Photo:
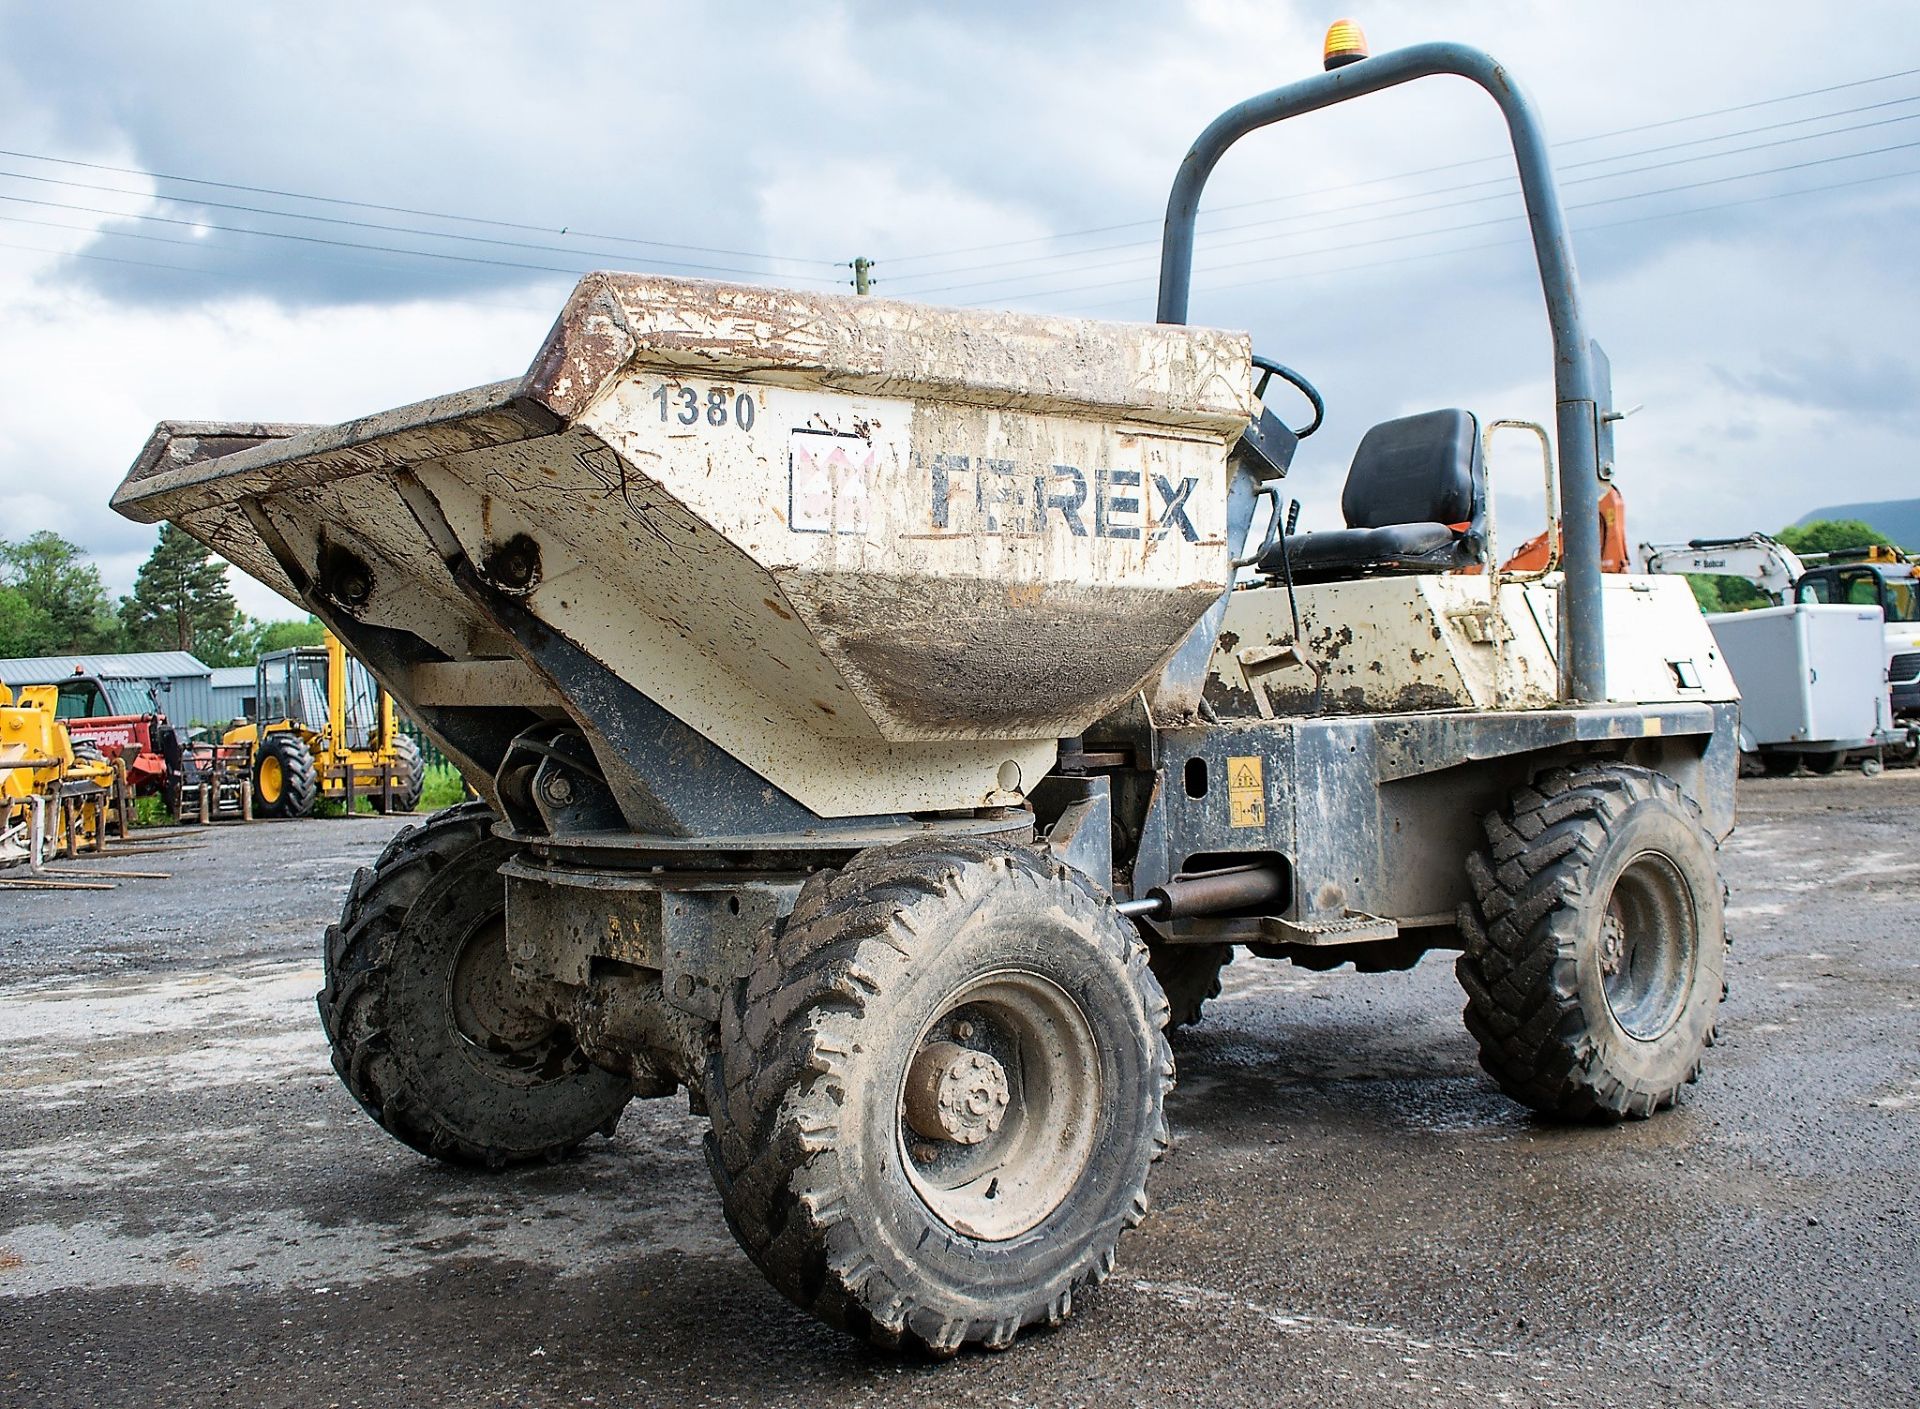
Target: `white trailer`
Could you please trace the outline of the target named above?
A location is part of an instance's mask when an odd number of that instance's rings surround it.
[[[1740,747],[1743,754],[1757,756],[1769,772],[1788,773],[1800,762],[1817,772],[1832,772],[1850,751],[1879,748],[1891,729],[1882,641],[1883,623],[1880,608],[1800,603],[1751,611],[1713,614],[1706,617],[1723,658],[1732,671],[1741,693]]]
[[[1887,749],[1910,760],[1920,740],[1905,707],[1913,690],[1892,685],[1909,661],[1920,664],[1920,653],[1897,654],[1908,638],[1905,626],[1891,631],[1879,600],[1892,604],[1898,617],[1911,615],[1911,590],[1904,599],[1880,589],[1863,598],[1828,567],[1810,573],[1799,555],[1766,534],[1754,533],[1737,538],[1639,546],[1646,573],[1695,573],[1745,578],[1777,603],[1770,609],[1707,615],[1721,654],[1733,674],[1742,699],[1740,742],[1743,761],[1757,761],[1768,773],[1787,774],[1803,763],[1814,772],[1833,773],[1850,753],[1868,752],[1861,769],[1877,774]],[[1849,574],[1880,582],[1876,565],[1861,564]]]

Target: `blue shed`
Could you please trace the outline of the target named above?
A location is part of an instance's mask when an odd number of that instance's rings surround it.
[[[215,718],[211,722],[223,723],[236,719],[251,717],[255,707],[256,665],[213,667],[211,674],[211,689],[215,710]]]
[[[172,651],[104,654],[81,654],[0,660],[0,683],[14,689],[24,685],[55,684],[77,672],[153,688],[163,712],[178,725],[221,724],[232,716],[221,713],[212,688],[213,670],[188,652]]]

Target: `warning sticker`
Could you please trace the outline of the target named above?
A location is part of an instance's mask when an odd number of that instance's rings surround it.
[[[1227,759],[1230,825],[1235,828],[1265,828],[1266,818],[1263,761],[1260,756],[1234,756]]]

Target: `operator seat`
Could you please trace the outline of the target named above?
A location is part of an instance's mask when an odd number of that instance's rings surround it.
[[[1446,408],[1377,424],[1365,434],[1355,453],[1341,499],[1346,529],[1294,535],[1275,543],[1259,558],[1258,571],[1276,577],[1288,566],[1296,582],[1321,582],[1378,575],[1448,572],[1479,563],[1485,534],[1486,484],[1476,417],[1464,410]]]

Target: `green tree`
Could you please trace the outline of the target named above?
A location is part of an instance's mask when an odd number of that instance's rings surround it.
[[[1841,552],[1871,546],[1893,546],[1891,540],[1863,521],[1855,519],[1818,520],[1802,525],[1795,525],[1782,529],[1776,536],[1780,542],[1798,554]]]
[[[196,540],[171,524],[163,524],[154,551],[138,571],[132,595],[121,600],[121,617],[130,649],[190,651],[209,664],[225,664],[231,657],[232,640],[240,615],[227,583],[227,565]]]
[[[0,659],[41,654],[37,646],[44,631],[44,618],[34,610],[24,594],[17,588],[0,582]]]
[[[1770,598],[1759,588],[1744,578],[1713,574],[1684,574],[1703,613],[1751,610],[1772,605]]]
[[[304,620],[282,620],[265,623],[259,644],[259,654],[291,647],[324,645],[325,627],[314,617],[310,615]]]
[[[311,615],[303,620],[292,619],[267,621],[242,615],[229,639],[226,664],[251,665],[266,653],[290,647],[322,645],[324,640],[324,627]]]
[[[42,530],[17,543],[0,541],[0,654],[13,656],[95,652],[116,649],[120,631],[96,567],[86,561],[79,546],[52,532]]]

